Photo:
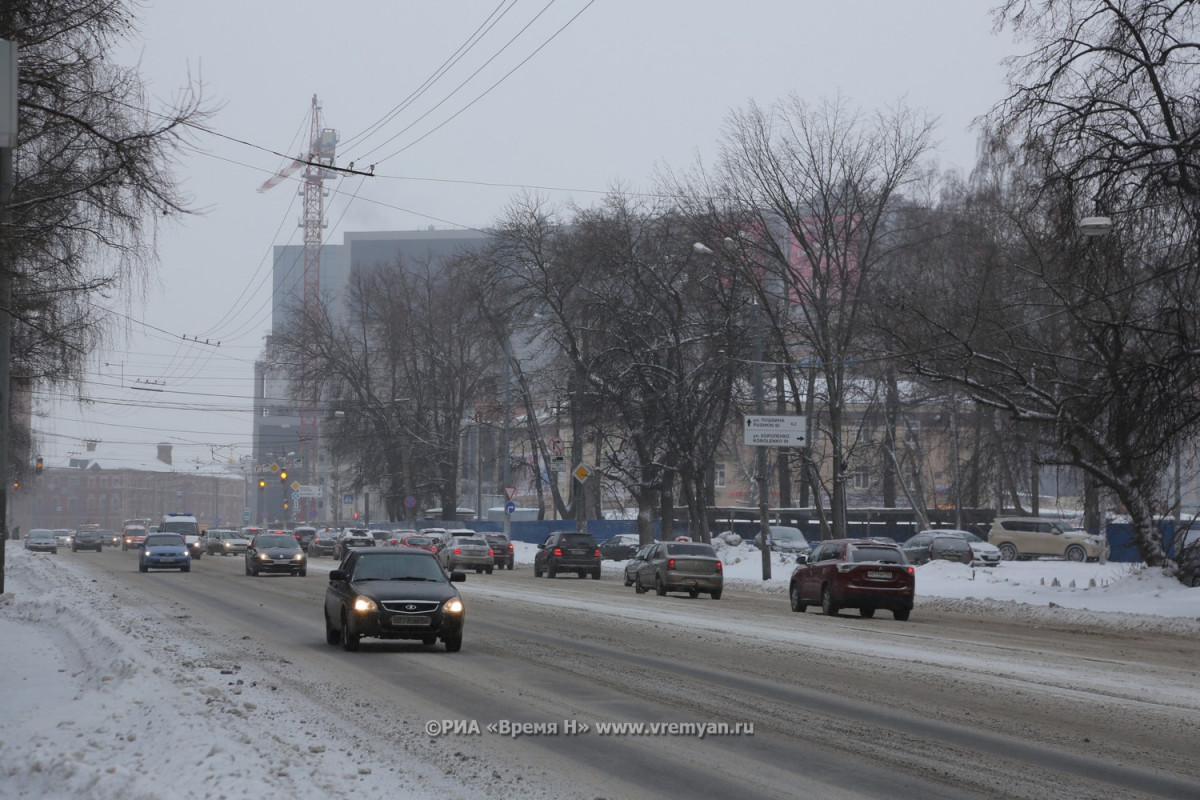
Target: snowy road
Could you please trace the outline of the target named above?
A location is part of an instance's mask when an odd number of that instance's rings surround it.
[[[790,613],[781,595],[727,590],[722,601],[637,595],[614,580],[534,579],[527,568],[470,578],[461,587],[469,609],[463,652],[370,640],[354,655],[326,646],[319,612],[328,560],[315,561],[307,578],[245,577],[239,559],[205,558],[188,574],[137,574],[132,553],[37,555],[9,550],[10,598],[0,604],[5,699],[0,701],[0,795],[24,797],[264,797],[614,797],[708,796],[801,797],[1196,797],[1200,781],[1193,751],[1200,717],[1200,648],[1194,635],[920,608],[909,623]],[[753,723],[753,736],[600,734],[597,723]],[[543,728],[518,737],[486,730],[509,722]],[[432,719],[460,727],[431,738],[424,727]]]

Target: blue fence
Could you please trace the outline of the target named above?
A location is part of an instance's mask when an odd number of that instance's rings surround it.
[[[510,535],[513,540],[530,543],[542,543],[551,532],[563,530],[575,530],[575,520],[539,520],[537,521],[514,521],[510,523]],[[588,520],[587,525],[588,531],[597,542],[619,534],[637,534],[637,520]],[[503,523],[484,520],[477,520],[446,522],[439,520],[421,520],[416,523],[417,530],[432,527],[470,529],[479,532],[499,532],[503,530]],[[676,524],[675,535],[684,535],[688,533],[687,526]],[[655,538],[661,538],[661,527],[659,521],[654,521],[653,526]]]

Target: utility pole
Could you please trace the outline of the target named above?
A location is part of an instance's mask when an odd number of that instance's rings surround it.
[[[770,580],[772,576],[769,539],[770,533],[768,518],[769,503],[767,481],[767,461],[766,446],[756,445],[756,456],[757,488],[759,503],[762,580]],[[761,317],[761,304],[756,300],[753,305],[754,343],[754,373],[756,414],[760,415],[764,413],[763,360],[762,328]]]
[[[18,55],[16,42],[0,39],[0,594],[4,594],[5,552],[8,535],[8,495],[10,487],[9,462],[9,423],[11,387],[10,352],[12,321],[12,277],[15,267],[10,237],[11,225],[10,205],[15,181],[12,153],[17,146]]]

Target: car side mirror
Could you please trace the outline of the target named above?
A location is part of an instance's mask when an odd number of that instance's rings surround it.
[[[344,571],[335,569],[329,572],[329,578],[330,582],[343,581],[347,580],[347,575]]]
[[[542,543],[540,543],[536,545],[536,548],[540,550],[540,549],[544,549],[545,545]]]
[[[804,564],[808,563],[809,557],[807,554],[800,554],[796,556],[796,564]]]
[[[466,578],[466,573],[459,571],[452,571],[450,574],[450,582],[465,582]]]

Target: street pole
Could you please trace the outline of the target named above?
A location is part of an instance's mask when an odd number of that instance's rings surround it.
[[[509,510],[511,499],[508,495],[508,488],[511,484],[510,467],[510,440],[509,436],[510,404],[510,374],[511,342],[510,337],[506,331],[504,343],[504,356],[505,360],[504,379],[504,418],[503,422],[502,465],[503,482],[505,493],[504,520],[504,527],[503,531],[506,539],[511,539],[511,514]]]
[[[756,445],[756,454],[757,488],[759,500],[760,530],[760,541],[762,564],[762,577],[764,581],[771,579],[771,566],[769,538],[767,479],[767,461],[766,446]],[[756,300],[753,305],[754,345],[754,373],[756,414],[762,415],[764,411],[763,360],[761,304]]]
[[[18,56],[16,43],[0,39],[0,58],[3,62],[0,78],[5,83],[0,89],[0,96],[6,101],[0,111],[0,594],[5,593],[4,580],[6,568],[5,548],[8,537],[8,498],[11,485],[8,466],[9,454],[9,417],[11,386],[10,351],[12,319],[11,310],[12,277],[15,267],[11,242],[11,212],[9,208],[15,180],[13,164],[13,151],[17,145],[17,132]]]

